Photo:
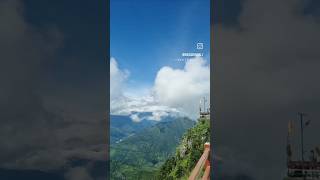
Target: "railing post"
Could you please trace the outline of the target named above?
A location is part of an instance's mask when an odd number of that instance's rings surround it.
[[[204,167],[205,171],[203,175],[202,180],[209,180],[210,178],[210,152],[206,160],[205,165]],[[204,144],[204,150],[208,149],[209,153],[210,151],[210,142],[209,144],[208,142]]]
[[[209,180],[210,178],[210,163],[209,159],[210,155],[210,143],[205,143],[204,146],[204,151],[202,155],[197,163],[195,167],[192,171],[190,177],[189,175],[189,180],[197,180],[199,177],[200,173],[204,168],[204,174],[202,178],[204,180]]]
[[[204,167],[206,170],[207,166],[210,166],[210,160],[209,162],[210,156],[211,155],[209,155],[205,163],[205,167]],[[206,142],[204,145],[204,150],[208,149],[210,153],[210,143]]]

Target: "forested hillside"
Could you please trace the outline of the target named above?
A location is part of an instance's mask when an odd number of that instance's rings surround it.
[[[195,166],[202,154],[204,149],[204,143],[210,142],[210,123],[209,119],[199,119],[198,123],[192,128],[187,131],[183,137],[180,144],[176,149],[175,155],[168,159],[161,167],[159,172],[156,179],[163,180],[188,179],[189,174]]]

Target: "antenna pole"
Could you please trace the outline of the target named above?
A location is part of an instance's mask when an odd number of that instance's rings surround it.
[[[298,113],[300,117],[300,122],[301,136],[301,158],[303,163],[304,161],[304,139],[303,134],[304,136],[303,121],[303,117],[306,115],[303,113]]]

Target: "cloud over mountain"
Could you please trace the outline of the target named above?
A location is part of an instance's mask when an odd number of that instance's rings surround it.
[[[187,115],[194,118],[197,116],[199,109],[199,105],[200,99],[204,96],[209,97],[210,91],[210,70],[209,66],[203,58],[197,57],[187,61],[183,69],[175,69],[167,66],[160,69],[157,74],[155,81],[154,88],[156,100],[161,104],[167,106],[176,108],[180,110]]]
[[[119,94],[111,93],[111,113],[118,114],[123,114],[130,115],[134,112],[151,112],[152,116],[145,118],[152,120],[159,120],[163,117],[170,115],[177,116],[175,115],[188,116],[194,119],[196,119],[199,109],[199,101],[204,96],[208,97],[210,90],[210,71],[209,66],[203,58],[197,57],[187,61],[183,69],[177,69],[167,66],[161,68],[156,75],[153,86],[149,89],[149,93],[143,96],[130,96],[126,95],[124,87],[125,87],[125,80],[128,74],[127,72],[118,68],[116,60],[111,58],[110,70],[111,72],[111,82],[118,80],[117,82],[111,83],[111,90],[116,92]],[[136,115],[132,115],[133,119],[137,122],[139,120]]]

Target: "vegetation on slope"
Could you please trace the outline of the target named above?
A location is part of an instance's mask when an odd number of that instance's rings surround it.
[[[187,131],[183,137],[181,142],[179,146],[177,147],[175,155],[167,160],[161,167],[159,172],[156,179],[163,180],[188,179],[189,174],[195,166],[197,162],[201,156],[204,150],[204,146],[205,142],[210,142],[210,121],[207,119],[199,119],[198,123],[192,128]]]

